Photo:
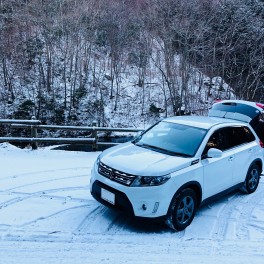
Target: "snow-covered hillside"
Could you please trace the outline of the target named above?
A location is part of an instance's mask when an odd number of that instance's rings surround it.
[[[91,197],[89,190],[90,171],[94,161],[100,152],[70,152],[54,150],[47,148],[34,151],[27,149],[19,149],[7,143],[1,143],[0,149],[0,264],[26,264],[31,263],[42,264],[116,263],[132,264],[137,263],[225,263],[234,264],[255,263],[263,263],[264,223],[264,182],[262,177],[257,192],[250,195],[235,192],[199,210],[192,224],[184,231],[175,233],[162,223],[152,223],[136,220],[102,206]]]

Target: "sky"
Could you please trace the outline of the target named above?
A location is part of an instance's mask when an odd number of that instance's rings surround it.
[[[264,250],[264,181],[262,176],[257,191],[250,195],[234,192],[206,206],[199,209],[191,225],[181,232],[175,232],[171,230],[163,223],[153,223],[132,218],[121,213],[107,208],[95,201],[89,190],[89,185],[91,168],[100,152],[85,152],[54,150],[50,147],[35,150],[18,148],[8,143],[0,143],[0,264],[32,264],[104,263],[217,263],[263,263]]]

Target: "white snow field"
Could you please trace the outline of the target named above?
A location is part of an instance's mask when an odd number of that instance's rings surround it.
[[[113,211],[101,205],[91,197],[89,190],[90,171],[93,163],[100,152],[72,152],[44,149],[34,150],[17,148],[7,143],[1,143],[0,148],[0,264],[25,264],[32,263],[36,264],[71,263],[75,264],[112,263],[124,263],[128,264],[141,263],[226,263],[230,264],[237,263],[264,263],[264,181],[262,176],[257,191],[250,195],[235,192],[199,210],[193,222],[184,232],[174,232],[162,223],[153,223],[132,219],[119,212]]]

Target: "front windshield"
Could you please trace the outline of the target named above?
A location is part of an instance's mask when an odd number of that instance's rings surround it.
[[[145,147],[153,150],[171,155],[177,155],[186,157],[190,157],[194,156],[200,145],[207,131],[207,130],[195,127],[178,124],[164,121],[161,121],[143,134],[132,143],[136,144],[138,146]]]

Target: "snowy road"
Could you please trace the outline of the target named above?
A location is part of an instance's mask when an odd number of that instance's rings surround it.
[[[157,224],[132,219],[124,215],[106,208],[95,201],[89,193],[89,183],[91,166],[99,153],[72,152],[49,150],[39,150],[35,151],[18,149],[6,143],[0,145],[0,264],[49,263],[182,263],[264,263],[264,177],[262,177],[257,191],[251,195],[247,195],[236,192],[224,197],[218,201],[200,209],[191,225],[184,231],[176,233],[171,231],[167,226],[161,223]]]

